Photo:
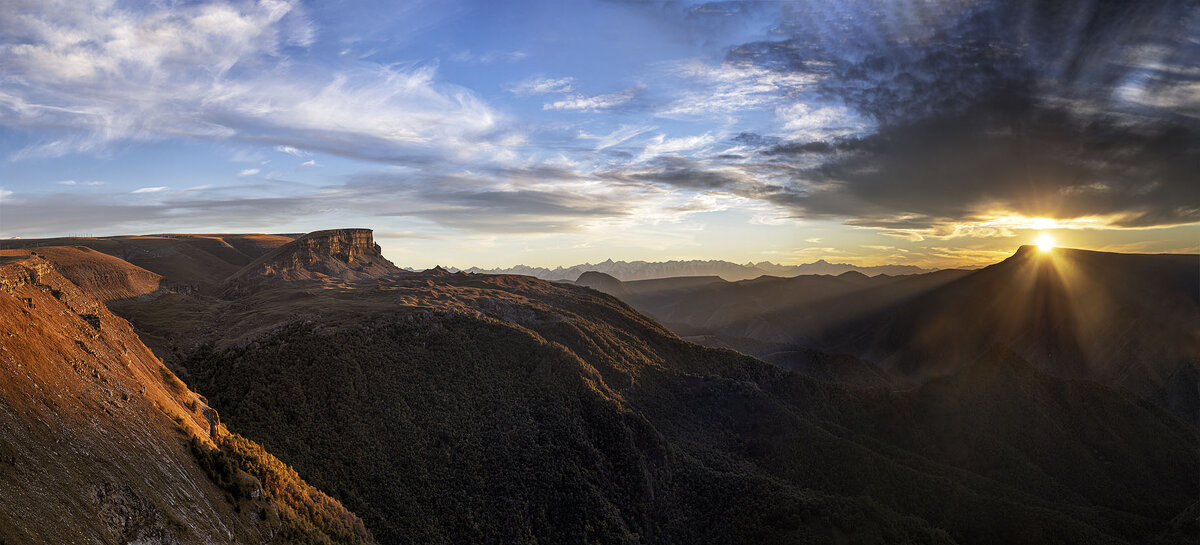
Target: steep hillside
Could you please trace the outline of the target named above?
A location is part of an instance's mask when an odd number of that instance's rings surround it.
[[[83,259],[72,248],[44,252],[63,260],[53,264],[40,256],[11,251],[0,257],[0,381],[0,538],[5,544],[92,543],[371,543],[373,539],[354,515],[298,478],[294,472],[255,444],[229,432],[203,398],[192,393],[143,346],[127,323],[58,272],[61,267],[107,295],[129,295],[116,288],[148,289],[153,278],[90,255]],[[91,264],[101,268],[89,274]]]

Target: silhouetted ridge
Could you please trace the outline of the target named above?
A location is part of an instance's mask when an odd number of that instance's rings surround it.
[[[619,296],[624,296],[629,295],[630,291],[620,280],[608,274],[594,271],[589,271],[581,274],[576,281],[576,284],[594,289],[610,295]]]
[[[822,260],[813,263],[794,265],[784,265],[767,262],[739,264],[720,260],[701,260],[650,262],[642,261],[616,261],[609,259],[599,263],[586,263],[563,267],[548,268],[519,265],[507,268],[484,269],[477,267],[466,268],[466,272],[490,274],[516,274],[534,276],[541,279],[555,281],[571,280],[585,272],[594,271],[608,274],[624,282],[685,277],[714,276],[730,282],[753,279],[766,275],[780,277],[790,277],[815,274],[834,275],[849,271],[861,272],[869,276],[884,274],[896,275],[920,274],[932,271],[911,265],[858,266],[846,263],[832,263]]]
[[[1090,380],[1131,391],[1168,409],[1196,424],[1200,397],[1195,378],[1200,347],[1200,256],[1181,254],[1126,254],[1056,247],[1049,251],[1026,245],[1004,260],[917,297],[845,326],[809,345],[826,350],[848,352],[909,376],[928,377],[951,373],[983,356],[989,347],[1002,346],[1043,372],[1056,377]]]

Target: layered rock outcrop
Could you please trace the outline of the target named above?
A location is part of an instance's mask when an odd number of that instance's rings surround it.
[[[227,293],[246,292],[259,284],[280,281],[289,282],[330,278],[347,281],[370,280],[401,271],[382,255],[380,246],[374,242],[372,229],[338,229],[311,232],[266,254],[244,267],[225,281]]]

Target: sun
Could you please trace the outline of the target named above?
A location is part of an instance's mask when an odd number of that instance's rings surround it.
[[[1049,252],[1053,250],[1055,246],[1054,240],[1052,236],[1048,234],[1041,234],[1036,241],[1039,251],[1044,252]]]

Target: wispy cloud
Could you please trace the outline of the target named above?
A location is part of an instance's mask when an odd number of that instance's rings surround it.
[[[509,92],[518,96],[529,96],[556,93],[568,93],[574,90],[574,78],[570,77],[556,78],[551,78],[539,76],[535,76],[525,80],[509,88]]]
[[[77,186],[81,185],[94,187],[103,185],[106,183],[103,181],[85,181],[81,182],[74,180],[63,180],[61,181],[53,182],[57,185],[70,186]]]
[[[464,50],[450,56],[449,60],[462,63],[485,64],[490,64],[500,62],[514,62],[524,59],[529,55],[524,51],[520,50],[504,51],[494,51],[483,53],[475,53],[469,50]]]
[[[637,95],[639,88],[631,88],[608,94],[592,96],[574,95],[558,101],[544,104],[542,110],[560,110],[593,111],[609,109],[622,105],[630,101]]]
[[[662,155],[675,154],[682,152],[695,150],[709,146],[717,141],[717,137],[709,133],[700,135],[676,138],[669,138],[664,134],[659,134],[649,140],[638,159],[642,161]]]
[[[248,176],[252,176],[260,173],[260,169],[254,168],[249,169],[245,169],[238,172],[237,176],[242,177]]]
[[[656,127],[649,125],[621,125],[615,130],[607,134],[597,135],[593,135],[582,132],[579,134],[579,138],[597,140],[594,150],[599,151],[615,146],[640,135],[655,129]]]
[[[298,157],[309,157],[311,154],[305,151],[299,149],[295,147],[288,145],[280,145],[275,147],[275,150],[284,153]]]
[[[153,187],[144,187],[134,190],[129,193],[134,194],[154,193],[163,191],[169,188],[165,186],[157,186]]]
[[[782,129],[790,139],[802,142],[825,141],[848,136],[864,134],[870,129],[874,128],[871,122],[844,106],[814,105],[797,102],[778,107],[775,111],[778,119],[782,122]]]
[[[799,93],[813,89],[815,84],[823,77],[817,68],[788,71],[774,70],[746,62],[728,62],[713,64],[697,60],[669,65],[665,71],[667,76],[681,79],[684,83],[682,93],[659,110],[656,114],[665,117],[726,117],[745,111],[774,107]]]
[[[233,151],[230,156],[230,160],[234,162],[247,163],[264,163],[265,159],[261,153],[257,151],[238,148]]]

